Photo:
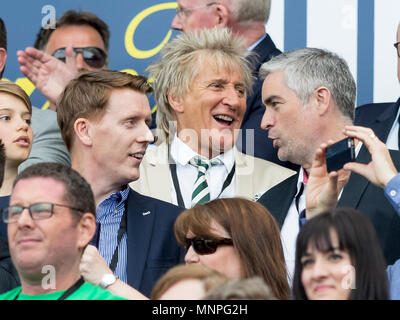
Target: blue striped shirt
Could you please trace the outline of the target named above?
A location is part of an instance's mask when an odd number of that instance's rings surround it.
[[[102,257],[104,258],[108,265],[110,265],[112,257],[117,246],[117,236],[120,224],[125,208],[125,201],[128,196],[130,188],[127,186],[123,190],[112,194],[106,199],[99,204],[96,213],[96,221],[101,225],[98,249]],[[127,233],[125,233],[118,248],[118,261],[115,273],[122,281],[127,282]]]

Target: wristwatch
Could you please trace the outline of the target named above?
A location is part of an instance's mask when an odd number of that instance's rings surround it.
[[[116,282],[116,281],[118,278],[119,277],[111,273],[108,273],[103,275],[99,284],[97,285],[100,287],[104,289],[105,289],[109,286]]]

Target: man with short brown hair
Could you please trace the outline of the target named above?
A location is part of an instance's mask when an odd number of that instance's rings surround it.
[[[154,139],[149,127],[151,120],[151,111],[146,94],[152,90],[144,77],[115,71],[101,70],[82,73],[68,84],[61,96],[58,105],[58,120],[62,135],[71,155],[72,167],[82,174],[92,186],[97,208],[98,235],[93,242],[110,268],[110,272],[105,274],[99,283],[104,287],[112,286],[117,280],[114,273],[121,279],[145,295],[149,296],[154,283],[166,270],[181,261],[181,253],[173,234],[173,224],[181,209],[165,202],[141,195],[129,188],[128,183],[139,178],[139,167],[147,147]]]

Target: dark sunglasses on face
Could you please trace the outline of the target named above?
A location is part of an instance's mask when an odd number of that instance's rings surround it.
[[[83,47],[81,48],[73,48],[75,57],[79,53],[81,53],[86,64],[91,67],[99,69],[105,66],[107,55],[102,49],[95,47]],[[52,56],[64,62],[66,61],[66,56],[65,47],[57,49],[53,52]]]
[[[195,237],[190,239],[186,237],[185,241],[186,245],[185,246],[186,251],[188,251],[189,247],[192,246],[194,250],[197,254],[204,255],[215,253],[219,245],[233,245],[232,239],[225,238],[217,240],[215,239],[207,239]]]

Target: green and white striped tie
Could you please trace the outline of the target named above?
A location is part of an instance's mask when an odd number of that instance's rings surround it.
[[[206,172],[210,166],[210,161],[206,159],[196,156],[190,160],[190,164],[198,168],[198,175],[195,183],[193,188],[192,197],[192,207],[198,204],[203,204],[210,201],[210,193],[208,185],[206,178]]]

